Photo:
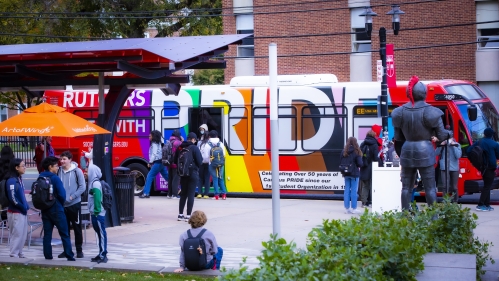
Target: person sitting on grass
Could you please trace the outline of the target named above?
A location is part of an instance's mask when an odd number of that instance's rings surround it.
[[[207,223],[207,217],[203,211],[194,211],[188,221],[192,228],[185,232],[180,235],[179,242],[181,249],[180,257],[179,260],[180,268],[174,270],[174,272],[179,273],[184,271],[186,267],[184,252],[184,241],[189,238],[188,232],[189,230],[193,238],[195,237],[204,230],[203,226]],[[205,269],[220,269],[220,266],[223,255],[223,249],[218,246],[216,239],[213,233],[206,229],[201,238],[204,240],[206,248],[206,265]]]

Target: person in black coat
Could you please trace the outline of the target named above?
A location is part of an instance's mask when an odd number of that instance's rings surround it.
[[[372,162],[376,163],[379,161],[378,152],[378,143],[376,139],[376,133],[372,130],[367,132],[365,140],[361,144],[360,148],[363,154],[364,158],[364,165],[360,169],[360,179],[361,195],[362,207],[367,207],[371,205],[372,183]]]
[[[345,213],[350,214],[355,214],[360,212],[357,208],[357,195],[359,175],[359,168],[363,166],[362,153],[360,149],[356,137],[350,137],[347,141],[345,147],[340,156],[340,167],[344,164],[353,164],[350,166],[353,166],[348,173],[349,174],[344,173],[343,175],[345,180],[344,191],[344,201]]]
[[[192,155],[192,162],[190,168],[189,176],[181,176],[180,179],[181,190],[179,204],[179,210],[178,221],[189,221],[193,207],[194,201],[195,190],[199,180],[199,168],[201,167],[203,159],[201,153],[199,149],[196,145],[197,139],[197,135],[192,132],[187,135],[187,140],[183,142],[177,150],[174,157],[174,162],[177,166],[177,171],[182,168],[179,165],[179,160],[181,152],[184,148],[189,150]],[[183,214],[186,201],[187,201],[187,214],[185,217]]]

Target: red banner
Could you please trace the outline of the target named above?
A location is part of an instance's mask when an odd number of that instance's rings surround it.
[[[396,80],[397,82],[396,76],[396,72],[394,60],[394,45],[392,44],[386,44],[386,60],[387,82],[388,88],[396,87]]]

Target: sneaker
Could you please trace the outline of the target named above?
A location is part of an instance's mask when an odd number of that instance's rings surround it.
[[[188,222],[190,218],[190,216],[188,215],[186,216],[185,217],[185,222]]]
[[[173,196],[172,199],[180,199],[180,196]]]
[[[138,197],[140,198],[150,198],[150,195],[146,194],[143,194]]]
[[[212,200],[219,200],[219,196],[217,195],[213,197]]]
[[[167,199],[172,199],[172,196],[166,196]]]
[[[222,196],[222,200],[226,200],[226,194],[223,194]]]
[[[361,211],[357,209],[355,209],[351,210],[351,213],[354,214],[360,214],[361,212]]]
[[[91,262],[96,262],[101,259],[99,255],[98,255],[93,258],[91,258]]]
[[[486,207],[488,206],[485,207],[486,211],[494,211],[494,208],[490,206]]]
[[[107,256],[103,256],[105,257],[99,259],[97,262],[98,264],[103,263],[107,263],[108,261],[108,260]]]
[[[184,218],[183,214],[179,214],[178,217],[178,221],[180,221],[184,220]]]
[[[19,258],[26,258],[24,254],[19,254],[19,256],[18,254]]]
[[[347,214],[351,214],[351,209],[345,209],[344,213]]]
[[[84,258],[84,256],[83,252],[77,252],[76,258]]]
[[[195,197],[198,198],[202,198],[202,196],[203,195],[199,194]]]
[[[476,211],[483,211],[485,208],[485,206],[477,206],[476,209]]]
[[[75,261],[77,260],[73,257],[71,258],[67,258],[67,261]]]
[[[206,195],[202,197],[205,199],[209,199],[209,196]]]
[[[60,254],[59,253],[58,258],[66,258],[66,256],[64,252]]]

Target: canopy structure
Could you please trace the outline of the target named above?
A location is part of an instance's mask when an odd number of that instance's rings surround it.
[[[175,74],[178,70],[189,69],[202,69],[225,68],[225,61],[213,61],[209,59],[227,52],[229,44],[237,44],[252,34],[233,35],[122,39],[80,42],[7,45],[0,46],[0,91],[25,91],[30,97],[42,97],[44,89],[65,89],[66,85],[72,85],[73,88],[94,86],[94,88],[108,86],[109,90],[105,98],[104,107],[100,109],[96,124],[112,133],[94,136],[94,163],[102,169],[104,179],[113,187],[112,146],[116,121],[123,106],[130,93],[138,86],[152,85],[166,89],[165,94],[178,94],[180,83],[189,83],[189,76]],[[107,216],[108,225],[113,226],[121,225],[117,207],[113,204],[111,216]],[[103,76],[103,72],[114,72],[123,70],[124,76]],[[92,75],[80,76],[86,72],[99,72],[99,76]],[[101,90],[100,98],[104,96]]]

